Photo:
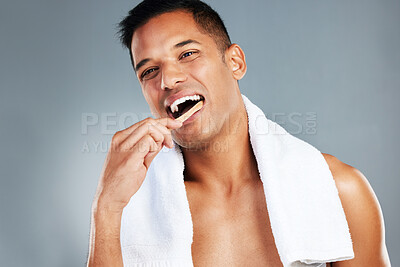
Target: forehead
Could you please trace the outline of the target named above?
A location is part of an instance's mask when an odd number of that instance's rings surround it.
[[[192,14],[182,11],[175,11],[173,12],[165,13],[151,19],[145,24],[137,29],[133,35],[131,48],[133,57],[136,62],[150,53],[160,49],[167,49],[184,40],[190,39],[195,40],[201,43],[206,43],[213,42],[213,39],[208,35],[201,32],[193,18]]]

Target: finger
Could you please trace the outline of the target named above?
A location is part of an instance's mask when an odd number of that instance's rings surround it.
[[[139,127],[147,123],[154,125],[159,124],[164,126],[170,129],[176,129],[182,126],[182,123],[171,118],[165,117],[167,118],[152,119],[154,118],[148,118],[131,126],[123,131],[124,132],[127,134],[130,134]]]
[[[170,130],[164,126],[159,124],[155,124],[157,125],[154,125],[164,136],[163,146],[164,145],[168,147],[171,148],[173,147],[173,141],[172,137],[171,130]]]
[[[134,149],[136,153],[133,154],[134,159],[132,159],[136,162],[140,160],[140,161],[144,163],[147,168],[149,167],[151,162],[154,158],[159,152],[161,150],[162,146],[157,144],[154,140],[150,135],[145,135],[138,143],[137,142],[133,148]],[[151,156],[147,158],[148,155]]]
[[[169,129],[175,129],[180,128],[183,124],[183,123],[177,120],[175,120],[171,118],[167,117],[168,118],[162,118],[155,120],[160,123]]]
[[[159,118],[161,119],[146,118],[146,119],[139,122],[129,127],[124,130],[118,132],[116,135],[118,134],[115,139],[117,139],[116,141],[120,143],[124,141],[126,139],[137,129],[142,126],[146,124],[149,124],[154,125],[159,124],[170,129],[176,129],[182,126],[182,122],[176,121],[170,118]]]
[[[150,135],[154,140],[157,145],[158,143],[162,145],[164,141],[164,134],[160,131],[158,127],[150,124],[144,124],[141,126],[133,133],[120,144],[119,147],[122,151],[127,151],[133,148],[137,142],[142,139],[145,135]]]
[[[148,167],[149,169],[151,163],[153,160],[161,150],[161,149],[158,151],[154,151],[150,152],[145,156],[144,160],[144,164],[148,170]]]
[[[132,147],[144,134],[150,134],[155,139],[156,143],[160,142],[168,147],[171,148],[173,147],[173,141],[171,133],[171,130],[170,130],[163,125],[159,123],[155,123],[154,125],[150,124],[143,124],[129,137],[120,145],[122,150],[123,149],[128,149]],[[162,133],[163,137],[159,135]]]

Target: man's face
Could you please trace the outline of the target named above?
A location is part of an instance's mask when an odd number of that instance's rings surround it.
[[[158,118],[169,116],[175,118],[195,104],[199,97],[203,102],[203,108],[189,118],[180,129],[173,131],[174,140],[183,147],[187,147],[193,144],[202,145],[198,142],[207,142],[222,132],[223,127],[228,123],[230,115],[234,115],[239,105],[240,94],[237,86],[237,82],[233,76],[230,64],[226,64],[222,59],[223,55],[212,37],[200,31],[191,14],[180,11],[163,14],[152,19],[147,23],[136,30],[133,36],[131,49],[137,75],[144,95],[153,115]],[[191,97],[193,101],[187,101],[179,105],[176,105],[182,97]]]

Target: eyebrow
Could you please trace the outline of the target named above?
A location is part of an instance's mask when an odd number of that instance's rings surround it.
[[[183,47],[189,44],[201,44],[198,41],[190,39],[183,41],[176,44],[174,45],[174,49]],[[137,72],[141,67],[150,61],[150,58],[148,58],[141,60],[135,67],[135,71]]]
[[[187,40],[186,40],[176,44],[174,47],[175,48],[180,48],[188,44],[193,44],[191,43],[197,44],[201,44],[198,41],[190,39],[189,39]]]
[[[140,68],[148,62],[151,60],[148,58],[145,59],[141,60],[135,67],[135,71],[137,72],[139,68]]]

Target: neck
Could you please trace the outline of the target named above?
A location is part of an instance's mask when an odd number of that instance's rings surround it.
[[[185,181],[199,183],[207,188],[221,191],[230,192],[236,189],[240,189],[243,184],[259,178],[256,160],[250,142],[248,128],[248,117],[243,103],[238,115],[234,121],[230,122],[218,136],[208,143],[207,147],[200,150],[193,150],[182,148],[185,164]]]

